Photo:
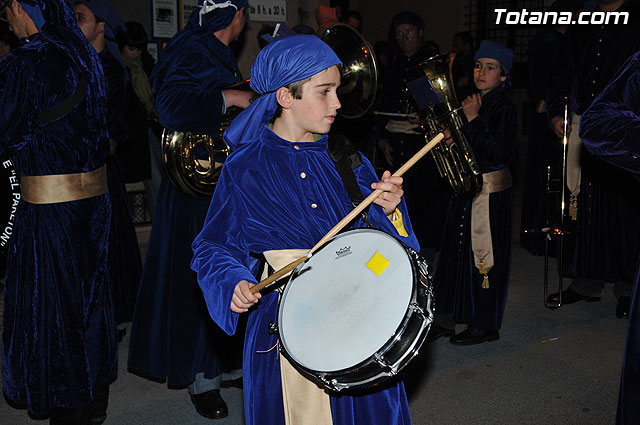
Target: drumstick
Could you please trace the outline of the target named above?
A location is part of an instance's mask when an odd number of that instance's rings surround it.
[[[313,252],[314,252],[326,242],[338,233],[378,197],[383,191],[377,188],[363,201],[337,224],[311,249],[307,255],[294,261],[254,286],[250,288],[251,293],[255,293],[268,286],[287,273],[294,269],[303,262],[307,260]],[[392,176],[396,177],[401,176],[444,138],[443,133],[440,133],[432,139],[419,151],[397,170]]]

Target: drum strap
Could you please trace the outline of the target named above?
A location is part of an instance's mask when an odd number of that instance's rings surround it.
[[[358,206],[365,198],[362,193],[358,184],[354,171],[357,168],[362,165],[362,159],[360,154],[345,136],[341,135],[336,135],[329,138],[328,147],[328,154],[334,163],[352,202],[354,208]],[[368,206],[362,214],[362,217],[368,227],[372,227],[368,219]]]

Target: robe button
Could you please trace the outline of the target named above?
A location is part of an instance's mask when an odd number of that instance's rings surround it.
[[[311,208],[316,209],[317,208],[317,204],[313,203],[311,204]]]
[[[303,179],[307,178],[306,177],[306,173],[302,172],[301,174],[300,172],[300,177]]]
[[[294,149],[298,150],[301,148],[297,145],[294,145]]]

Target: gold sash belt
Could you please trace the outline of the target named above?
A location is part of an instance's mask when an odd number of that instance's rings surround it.
[[[489,206],[489,194],[506,190],[512,186],[512,178],[509,169],[505,168],[492,172],[483,174],[483,184],[481,192],[473,199],[471,214],[471,242],[475,265],[484,277],[482,287],[485,289],[489,288],[488,274],[494,263],[490,223]]]
[[[108,192],[107,182],[106,165],[90,172],[82,173],[35,176],[22,176],[20,180],[21,194],[22,198],[27,202],[34,204],[44,204],[59,203],[79,200],[101,195]]]

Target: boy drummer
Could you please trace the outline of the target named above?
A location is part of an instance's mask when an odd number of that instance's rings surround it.
[[[250,289],[255,283],[255,255],[263,255],[275,270],[302,255],[351,210],[351,200],[328,152],[327,134],[340,106],[336,90],[340,83],[339,60],[329,47],[315,36],[297,35],[276,40],[261,51],[252,68],[251,86],[261,97],[235,119],[224,136],[234,151],[225,164],[202,231],[193,243],[194,256],[192,267],[196,272],[212,318],[229,334],[234,333],[240,313],[249,312],[244,353],[244,391],[245,420],[247,424],[409,424],[410,420],[403,382],[397,382],[363,395],[339,397],[328,393],[298,373],[279,352],[277,336],[269,333],[269,323],[276,321],[278,298],[277,292],[251,294]],[[365,196],[377,189],[384,191],[369,208],[368,217],[372,225],[394,236],[410,247],[419,250],[402,198],[402,177],[392,177],[386,170],[379,182],[370,163],[362,156],[362,164],[353,170],[359,187]],[[358,219],[354,227],[364,227],[364,223]]]

